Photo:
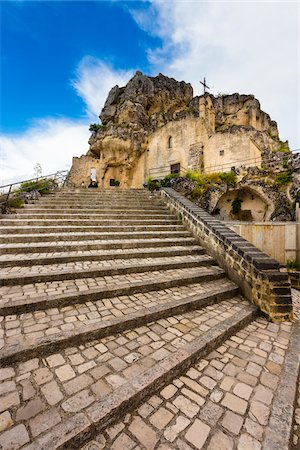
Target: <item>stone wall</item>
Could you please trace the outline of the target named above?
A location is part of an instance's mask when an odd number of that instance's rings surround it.
[[[290,260],[300,262],[300,222],[264,222],[260,223],[238,222],[227,222],[226,225],[232,230],[243,237],[269,256],[284,265]]]
[[[170,188],[163,188],[160,193],[171,211],[178,214],[198,238],[209,254],[217,260],[219,265],[225,269],[229,277],[241,288],[243,295],[256,305],[273,321],[280,321],[292,319],[292,304],[290,282],[287,274],[281,273],[279,263],[263,253],[243,238],[206,212]]]

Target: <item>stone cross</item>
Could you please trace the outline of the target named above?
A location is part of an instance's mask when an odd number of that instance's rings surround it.
[[[208,85],[206,85],[206,81],[205,76],[203,82],[201,81],[199,82],[203,85],[204,93],[205,94],[206,93],[206,89],[210,89]]]

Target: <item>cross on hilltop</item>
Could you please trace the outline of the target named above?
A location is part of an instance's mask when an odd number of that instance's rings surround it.
[[[203,82],[201,81],[199,82],[203,85],[204,95],[206,93],[206,89],[210,89],[208,85],[206,85],[206,81],[205,76]]]

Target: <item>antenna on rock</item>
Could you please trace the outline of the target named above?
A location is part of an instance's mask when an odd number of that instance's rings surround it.
[[[206,89],[210,89],[208,85],[206,85],[206,81],[205,76],[203,82],[201,80],[200,83],[201,84],[203,85],[204,95],[206,93]]]

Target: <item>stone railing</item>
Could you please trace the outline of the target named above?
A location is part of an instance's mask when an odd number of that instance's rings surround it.
[[[199,207],[169,187],[161,190],[161,195],[172,212],[177,214],[198,238],[201,244],[226,272],[229,278],[239,286],[244,296],[256,305],[273,321],[292,320],[292,305],[290,280],[287,274],[280,272],[280,264],[263,253],[250,243]]]

